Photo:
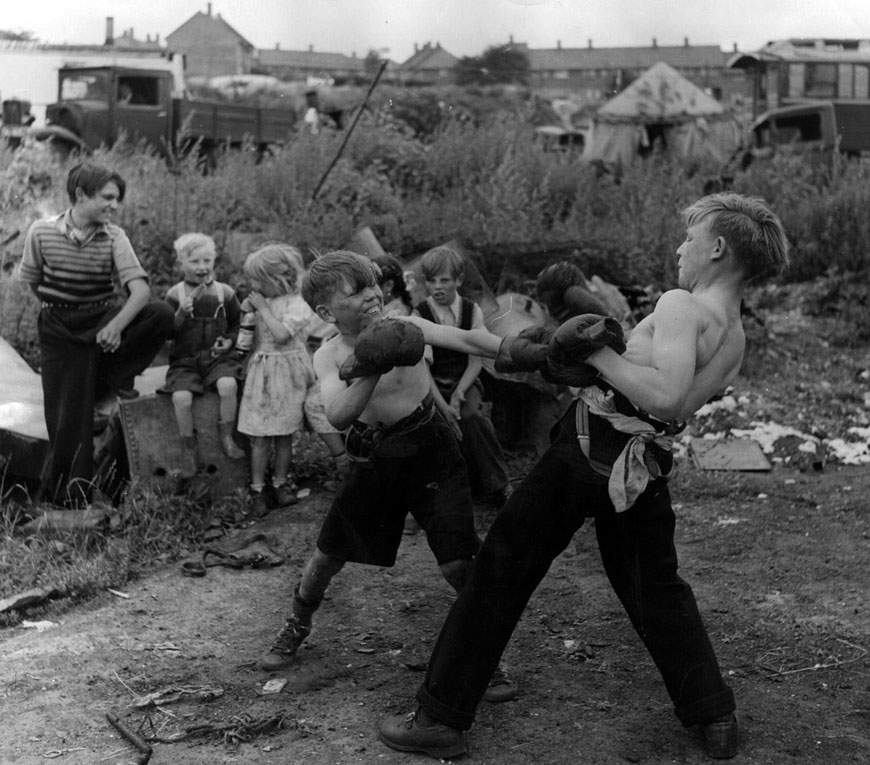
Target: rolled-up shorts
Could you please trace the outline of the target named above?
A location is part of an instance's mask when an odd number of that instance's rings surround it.
[[[389,428],[377,430],[356,425],[351,428],[347,440],[350,469],[323,522],[316,546],[321,552],[344,561],[388,567],[394,565],[402,537],[405,517],[410,512],[423,530],[439,565],[455,560],[473,558],[480,544],[474,527],[473,506],[465,465],[456,438],[442,416],[427,404]]]

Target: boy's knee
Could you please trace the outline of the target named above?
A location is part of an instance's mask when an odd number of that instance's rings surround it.
[[[192,406],[193,396],[192,391],[181,390],[172,392],[172,401],[175,406],[188,407]]]
[[[470,574],[472,563],[472,559],[458,559],[440,565],[441,572],[448,583],[458,592],[463,588]]]
[[[237,391],[237,382],[235,378],[231,377],[222,377],[217,380],[216,385],[217,390],[220,396],[224,397],[234,395]]]

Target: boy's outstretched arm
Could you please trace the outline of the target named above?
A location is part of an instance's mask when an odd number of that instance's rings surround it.
[[[484,328],[464,330],[431,322],[418,316],[408,316],[406,317],[395,317],[405,321],[409,321],[417,325],[422,331],[426,343],[475,356],[495,358],[498,352],[502,339]]]

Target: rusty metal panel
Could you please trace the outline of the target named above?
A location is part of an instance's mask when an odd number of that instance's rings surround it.
[[[120,402],[121,420],[128,457],[131,477],[154,484],[156,488],[166,491],[174,491],[178,485],[178,477],[182,463],[182,447],[170,395],[152,394]],[[247,486],[249,481],[249,461],[245,459],[232,460],[225,456],[220,445],[218,425],[219,419],[219,398],[216,393],[210,392],[194,398],[193,411],[194,423],[197,434],[199,459],[201,475],[213,485],[213,496],[225,496]],[[240,447],[246,448],[242,437],[237,439]]]
[[[695,438],[691,441],[689,449],[695,463],[699,468],[709,470],[744,471],[771,471],[771,466],[758,443],[751,439],[708,440]]]

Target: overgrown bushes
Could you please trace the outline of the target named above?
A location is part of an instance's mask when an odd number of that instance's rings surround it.
[[[161,295],[175,277],[171,243],[183,231],[200,230],[212,233],[224,253],[219,276],[237,285],[240,258],[262,239],[284,239],[311,253],[345,245],[358,226],[369,225],[385,249],[406,257],[453,238],[463,243],[493,287],[510,277],[529,278],[550,258],[576,252],[587,271],[623,286],[667,287],[675,280],[675,251],[684,235],[678,211],[703,193],[704,181],[716,171],[650,159],[626,170],[616,179],[561,153],[543,151],[518,103],[505,112],[482,119],[442,119],[437,129],[422,140],[400,115],[382,107],[366,113],[315,201],[310,198],[345,136],[328,130],[317,136],[303,135],[261,158],[252,150],[226,153],[212,172],[204,174],[194,155],[169,163],[147,152],[123,145],[97,154],[97,159],[115,167],[128,181],[128,196],[119,216]],[[807,280],[824,273],[864,272],[870,258],[870,163],[845,159],[821,169],[799,157],[779,157],[763,165],[758,162],[736,180],[736,190],[765,197],[783,219],[793,247],[793,266],[786,279]],[[44,147],[32,146],[14,153],[0,148],[0,239],[19,229],[21,235],[5,247],[5,269],[20,251],[23,235],[31,220],[66,207],[64,180],[68,166],[54,161]],[[29,299],[13,295],[17,288],[4,284],[0,332],[20,348],[31,340],[12,328],[30,325],[5,304]]]

